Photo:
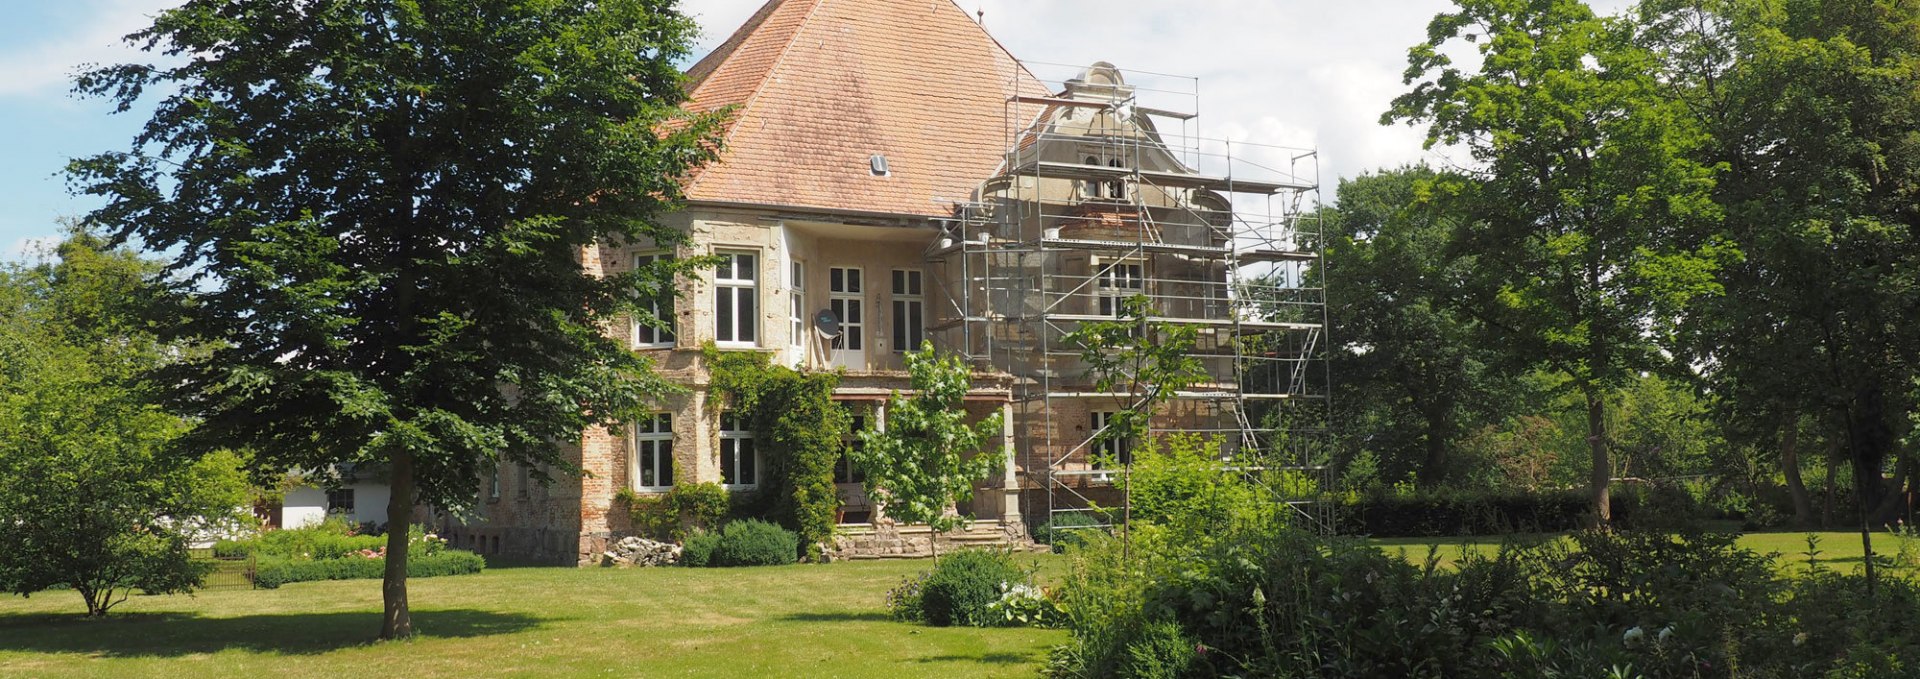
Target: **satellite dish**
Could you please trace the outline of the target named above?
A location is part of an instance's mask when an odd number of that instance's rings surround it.
[[[843,331],[840,320],[837,315],[830,309],[823,309],[814,314],[814,327],[816,331],[822,338],[831,339],[839,337]]]

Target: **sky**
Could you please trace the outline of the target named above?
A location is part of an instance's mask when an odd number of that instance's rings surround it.
[[[1392,98],[1405,90],[1402,79],[1408,48],[1424,39],[1426,22],[1451,6],[1442,0],[960,0],[1015,57],[1034,63],[1082,65],[1104,60],[1121,68],[1191,77],[1201,136],[1317,149],[1323,187],[1330,198],[1338,178],[1414,162],[1444,164],[1463,161],[1444,151],[1423,151],[1421,128],[1377,123]],[[146,109],[113,116],[108,102],[71,96],[71,76],[82,64],[138,61],[143,55],[122,45],[118,38],[146,26],[154,14],[178,0],[5,0],[9,21],[0,22],[0,259],[24,259],[59,235],[58,219],[82,214],[100,204],[97,199],[69,195],[59,172],[71,158],[125,148],[144,120]],[[683,0],[682,8],[702,25],[696,55],[709,51],[749,17],[764,0]],[[1591,3],[1603,14],[1623,8],[1624,0],[1598,0]],[[1060,68],[1036,66],[1043,79],[1062,72]]]

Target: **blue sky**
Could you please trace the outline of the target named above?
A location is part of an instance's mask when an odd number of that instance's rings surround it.
[[[1428,19],[1451,6],[1447,0],[1363,0],[1346,4],[1309,0],[958,0],[962,9],[983,12],[985,25],[1015,56],[1034,63],[1085,64],[1104,59],[1122,68],[1197,76],[1204,135],[1318,149],[1323,187],[1330,195],[1336,178],[1417,161],[1445,164],[1458,161],[1443,151],[1423,152],[1419,130],[1376,124],[1391,98],[1406,90],[1400,81],[1407,48],[1423,39]],[[0,30],[0,259],[20,259],[32,243],[58,235],[58,218],[85,213],[99,202],[69,196],[58,173],[70,158],[124,148],[145,118],[146,110],[111,116],[108,102],[71,97],[69,77],[79,64],[139,61],[144,56],[119,45],[118,37],[148,25],[153,14],[179,0],[10,0]],[[765,0],[685,0],[682,7],[703,24],[699,53],[723,40]],[[1601,11],[1618,11],[1628,0],[1589,0]]]

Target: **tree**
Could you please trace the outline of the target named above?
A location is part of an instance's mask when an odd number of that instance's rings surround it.
[[[1568,376],[1586,402],[1592,500],[1599,522],[1610,521],[1608,484],[1613,474],[1607,425],[1607,396],[1635,372],[1660,363],[1655,346],[1671,335],[1674,318],[1689,299],[1716,292],[1713,271],[1730,253],[1720,240],[1690,238],[1701,232],[1693,226],[1716,219],[1711,168],[1691,155],[1705,141],[1702,131],[1660,87],[1652,54],[1634,44],[1631,24],[1598,18],[1579,0],[1459,0],[1457,12],[1439,14],[1429,25],[1429,41],[1411,49],[1406,82],[1414,85],[1381,120],[1429,123],[1427,144],[1459,144],[1483,165],[1462,189],[1473,218],[1459,245],[1476,253],[1481,265],[1468,272],[1474,312],[1516,354]],[[1456,39],[1478,44],[1482,61],[1476,73],[1455,67],[1443,50]]]
[[[1914,208],[1920,191],[1920,100],[1912,96],[1920,75],[1920,4],[1857,0],[1804,0],[1781,6],[1746,2],[1649,2],[1641,11],[1647,41],[1665,56],[1668,78],[1715,141],[1706,157],[1728,167],[1715,196],[1728,212],[1726,233],[1746,256],[1721,277],[1728,293],[1694,310],[1690,361],[1701,366],[1707,383],[1727,397],[1743,425],[1780,431],[1784,463],[1793,428],[1779,426],[1803,417],[1838,424],[1828,429],[1851,463],[1869,555],[1871,526],[1892,520],[1900,508],[1900,484],[1920,485],[1913,459],[1903,448],[1917,404],[1911,386],[1920,369],[1920,329],[1912,322],[1920,297],[1920,219]],[[1896,465],[1891,482],[1883,476],[1890,458]]]
[[[117,239],[176,254],[169,268],[184,277],[165,309],[165,336],[202,338],[214,347],[208,355],[163,369],[152,379],[170,406],[200,423],[181,443],[191,449],[243,447],[261,478],[348,461],[383,464],[390,470],[389,531],[381,638],[409,637],[406,522],[418,502],[456,510],[475,501],[484,471],[503,461],[577,471],[556,442],[577,440],[584,428],[628,421],[667,388],[647,362],[600,331],[628,313],[643,321],[678,265],[667,263],[622,275],[598,276],[599,244],[644,241],[674,244],[682,237],[654,220],[679,200],[681,178],[710,157],[715,118],[681,113],[683,77],[673,63],[685,54],[695,25],[667,0],[332,0],[189,0],[128,40],[170,58],[166,65],[125,64],[82,73],[77,90],[116,101],[122,112],[150,91],[160,98],[130,150],[77,160],[69,168],[77,189],[109,200],[87,218]]]
[[[1363,450],[1374,453],[1389,480],[1414,474],[1422,486],[1434,487],[1463,472],[1449,454],[1467,434],[1495,421],[1523,396],[1519,381],[1506,374],[1516,368],[1495,342],[1485,341],[1486,328],[1462,307],[1465,276],[1481,265],[1472,251],[1456,251],[1455,239],[1466,226],[1464,210],[1448,201],[1448,186],[1466,179],[1419,165],[1364,175],[1340,182],[1337,204],[1324,212],[1329,332],[1343,343],[1334,353],[1332,372],[1345,430],[1365,433],[1354,438],[1349,460]]]
[[[930,544],[937,542],[938,533],[953,530],[960,520],[949,510],[971,498],[974,483],[1003,469],[1009,452],[996,442],[1002,431],[1002,416],[996,412],[969,426],[963,401],[970,387],[969,370],[958,357],[937,355],[929,341],[918,351],[907,351],[903,356],[913,391],[912,395],[892,394],[882,427],[859,432],[862,445],[848,450],[852,461],[866,473],[865,489],[887,515],[906,523],[923,523],[934,531]]]
[[[168,455],[166,445],[187,430],[188,423],[151,405],[135,380],[139,372],[183,349],[161,345],[139,327],[134,310],[154,266],[124,251],[102,252],[99,240],[81,232],[58,247],[59,263],[0,271],[0,518],[0,584],[0,589],[25,596],[62,584],[84,597],[89,616],[104,616],[134,588],[151,593],[187,592],[201,584],[207,569],[189,558],[189,540],[240,525],[248,491],[236,455],[223,452],[203,457]]]

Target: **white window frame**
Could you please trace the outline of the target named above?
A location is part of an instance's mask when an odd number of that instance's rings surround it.
[[[859,364],[853,367],[863,369],[866,361],[866,301],[864,268],[859,267],[829,267],[829,306],[838,318],[842,332],[832,341],[831,352],[836,365],[851,364],[852,352],[858,352]],[[833,285],[835,272],[840,274],[840,286]],[[858,309],[858,315],[848,313],[848,309]]]
[[[636,318],[631,320],[630,335],[633,349],[653,349],[674,347],[677,341],[677,319],[673,302],[673,288],[669,286],[665,300],[654,300],[652,311],[653,315],[663,321],[667,327],[663,329],[643,324]],[[673,259],[673,253],[666,251],[656,251],[635,254],[633,262],[635,270],[651,265],[656,262]],[[642,340],[643,333],[648,336],[647,342]]]
[[[919,269],[894,269],[891,276],[892,310],[892,349],[895,354],[918,350],[927,337],[925,322],[924,273]]]
[[[730,490],[752,490],[758,487],[758,477],[762,467],[758,447],[755,443],[754,434],[743,416],[732,411],[723,411],[720,416],[719,437],[719,459],[723,485]],[[740,451],[742,447],[746,448],[748,462],[742,467]],[[745,483],[739,482],[744,470]]]
[[[674,464],[673,445],[674,441],[673,414],[664,412],[644,414],[633,426],[630,471],[630,484],[636,491],[669,491],[674,485]],[[650,470],[656,483],[643,483]],[[657,483],[663,477],[667,483]]]
[[[805,269],[804,262],[795,260],[790,263],[790,314],[791,332],[790,345],[796,348],[803,347],[806,328],[807,315],[805,311],[804,293],[805,289]]]
[[[1124,467],[1131,457],[1135,443],[1130,436],[1126,438],[1111,438],[1101,441],[1094,442],[1089,447],[1088,467],[1093,468],[1095,461],[1102,458],[1108,459],[1120,467]],[[1089,435],[1090,439],[1099,435],[1102,429],[1108,426],[1119,411],[1090,411],[1091,426]]]
[[[866,428],[868,416],[864,413],[849,415],[848,437],[843,442],[845,447],[835,465],[834,478],[836,485],[856,485],[865,483],[865,474],[852,464],[852,451],[864,447],[859,433]]]
[[[716,345],[722,347],[746,348],[757,347],[759,340],[758,323],[760,312],[759,285],[759,264],[761,256],[759,252],[746,250],[716,250],[714,254],[725,259],[725,263],[715,269],[713,278],[715,299],[714,316],[714,337]],[[720,300],[731,296],[730,313],[722,313]],[[742,261],[746,264],[743,272]]]
[[[1123,258],[1106,261],[1093,260],[1096,302],[1094,311],[1096,315],[1118,317],[1122,308],[1121,300],[1137,295],[1147,294],[1145,260]]]

